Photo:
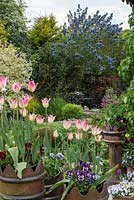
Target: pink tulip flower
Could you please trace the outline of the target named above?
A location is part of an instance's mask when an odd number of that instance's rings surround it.
[[[53,115],[48,115],[48,122],[50,123],[54,122],[55,118],[55,116]]]
[[[83,139],[82,138],[82,133],[78,132],[74,134],[76,135],[75,136],[77,140]]]
[[[28,106],[29,100],[30,98],[28,94],[24,94],[26,95],[22,95],[19,100],[19,106],[22,108],[24,108]]]
[[[28,89],[30,92],[34,92],[37,86],[37,84],[35,84],[34,80],[30,81],[28,83]]]
[[[24,117],[26,117],[28,113],[27,109],[26,108],[22,108],[20,111],[21,115]]]
[[[47,108],[49,105],[49,101],[51,100],[47,98],[43,98],[45,99],[42,99],[42,104],[44,108]]]
[[[21,84],[18,82],[14,83],[13,82],[12,89],[15,93],[19,93],[21,89]]]
[[[63,122],[63,126],[65,129],[69,129],[71,127],[72,123],[72,121],[70,120],[64,120]]]
[[[0,89],[5,90],[7,83],[8,78],[4,76],[0,76]]]
[[[73,132],[68,132],[70,133],[67,133],[68,140],[72,140],[73,138]]]
[[[82,122],[79,118],[77,121],[76,119],[76,127],[77,129],[81,129],[82,127]]]
[[[91,126],[91,130],[93,135],[96,136],[94,135],[99,135],[102,131],[103,130],[99,127],[95,126]]]
[[[36,121],[39,125],[40,124],[44,122],[44,118],[40,115],[37,115],[36,117]]]
[[[88,123],[86,122],[82,122],[82,127],[83,131],[88,131],[89,127]]]
[[[59,136],[58,131],[56,129],[53,133],[53,137],[56,138]]]
[[[0,96],[0,105],[3,106],[4,104],[4,97],[2,96]]]
[[[11,99],[7,102],[9,103],[11,109],[16,109],[18,106],[17,100],[15,99]]]

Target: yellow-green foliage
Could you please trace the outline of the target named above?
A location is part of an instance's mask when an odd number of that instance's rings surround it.
[[[83,113],[83,109],[81,105],[78,105],[69,103],[67,104],[66,105],[62,107],[62,114],[63,118],[67,119],[72,118],[76,118],[76,119],[81,117]]]
[[[10,45],[5,46],[4,44],[0,49],[0,75],[3,75],[9,78],[9,83],[8,85],[12,84],[14,82],[21,82],[24,87],[25,87],[27,83],[30,78],[32,71],[32,67],[31,63],[26,60],[25,54],[20,52],[18,54],[17,48],[10,44]]]
[[[37,112],[37,108],[39,107],[39,103],[38,99],[34,98],[32,98],[29,102],[28,106],[27,107],[28,111],[31,113]]]
[[[34,48],[38,48],[45,45],[43,44],[49,41],[54,41],[61,33],[60,28],[55,24],[57,23],[55,17],[52,15],[48,16],[50,17],[44,16],[46,17],[40,17],[35,20],[35,23],[31,31],[30,37],[32,45]]]
[[[2,42],[2,44],[7,41],[7,37],[8,35],[6,31],[4,30],[4,26],[2,22],[0,20],[0,47]]]

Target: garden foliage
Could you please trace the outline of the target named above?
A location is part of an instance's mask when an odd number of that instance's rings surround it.
[[[14,46],[10,44],[10,45],[5,46],[3,45],[0,49],[0,75],[6,76],[11,78],[9,80],[10,84],[13,84],[14,81],[18,82],[22,82],[23,86],[25,87],[30,77],[32,72],[32,68],[31,63],[26,60],[26,57],[24,53],[18,53],[18,50]]]
[[[45,92],[50,93],[56,91],[61,92],[65,92],[81,91],[88,94],[96,90],[96,94],[97,96],[101,86],[105,87],[105,85],[110,84],[116,80],[112,78],[117,76],[117,67],[119,63],[121,56],[121,45],[118,44],[118,34],[121,30],[121,26],[117,24],[112,24],[113,14],[108,15],[108,13],[101,15],[98,10],[93,17],[87,14],[87,7],[83,11],[78,4],[78,9],[73,15],[70,10],[68,16],[68,20],[69,24],[64,24],[62,31],[63,31],[64,37],[62,36],[57,42],[53,43],[48,43],[38,51],[38,54],[36,54],[33,69],[33,77],[36,81],[40,83],[39,94]],[[43,90],[45,84],[48,90]]]
[[[25,12],[26,5],[25,4],[23,0],[1,0],[0,3],[0,19],[4,25],[5,26],[5,30],[8,34],[8,42],[14,43],[13,44],[17,47],[18,47],[24,52],[28,52],[28,46],[29,42],[28,35],[28,29],[26,25],[27,21],[27,19],[24,12]]]

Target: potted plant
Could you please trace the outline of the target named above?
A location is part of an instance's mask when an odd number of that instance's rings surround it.
[[[102,100],[101,105],[102,120],[103,128],[104,141],[108,144],[109,152],[110,163],[110,167],[111,169],[114,165],[119,164],[120,169],[121,168],[122,158],[122,146],[125,140],[125,136],[128,125],[127,121],[124,117],[124,112],[122,108],[122,104],[120,104],[119,100],[116,94],[115,95],[112,89],[108,89]],[[115,171],[109,178],[109,180],[110,184],[115,183],[119,181],[117,175]]]
[[[108,199],[108,196],[107,185],[105,181],[108,176],[115,170],[117,169],[118,165],[113,168],[109,170],[104,172],[102,160],[99,155],[100,150],[97,149],[97,145],[101,140],[102,134],[101,136],[102,129],[95,126],[89,126],[86,122],[79,119],[80,120],[76,120],[76,122],[72,129],[70,129],[76,131],[74,132],[70,132],[69,130],[71,126],[71,121],[69,120],[65,120],[64,119],[63,124],[67,131],[67,152],[65,152],[65,155],[68,156],[68,167],[64,174],[64,178],[60,181],[56,183],[51,187],[47,193],[51,192],[56,188],[64,184],[66,185],[66,187],[62,195],[61,200],[65,198],[69,200],[87,200],[90,198],[93,200],[106,199],[104,200]],[[89,144],[89,141],[91,141],[91,144]],[[88,162],[90,158],[91,162]]]
[[[48,194],[45,193],[51,188],[49,187],[51,187],[57,182],[61,180],[62,180],[63,176],[63,172],[66,162],[65,163],[65,158],[63,154],[59,152],[58,153],[54,152],[56,153],[51,152],[48,156],[44,156],[44,162],[46,174],[45,179],[45,186],[44,184],[45,190],[44,199],[47,198],[51,199],[55,198],[56,199],[60,199],[61,196],[64,190],[64,186],[61,186],[57,188],[52,192]]]
[[[44,170],[44,166],[42,158],[42,139],[38,134],[35,138],[34,130],[35,122],[32,120],[36,119],[34,113],[31,119],[31,114],[28,113],[27,108],[30,98],[33,98],[29,95],[36,89],[36,85],[34,81],[29,81],[27,88],[29,93],[21,93],[22,89],[22,85],[19,83],[14,83],[12,86],[14,97],[6,97],[6,85],[9,78],[0,75],[0,89],[1,93],[0,100],[0,153],[0,196],[5,199],[32,199],[37,198],[43,195],[44,191],[44,187],[43,186],[45,173]]]
[[[134,198],[134,172],[129,172],[123,176],[122,177],[121,182],[120,180],[119,184],[109,186],[109,188],[108,189],[110,194],[113,198],[113,200],[131,200],[131,199],[133,200]]]

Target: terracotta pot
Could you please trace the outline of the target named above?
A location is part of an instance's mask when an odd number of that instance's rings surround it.
[[[119,197],[113,197],[113,200],[134,200],[134,196],[121,196]]]
[[[120,144],[124,143],[124,136],[123,136],[125,133],[125,131],[120,131],[122,132],[117,131],[103,130],[104,137],[104,141],[108,143]]]
[[[50,193],[49,194],[45,194],[43,198],[41,199],[44,200],[60,200],[63,192],[64,190],[64,186],[61,186],[57,188]],[[45,180],[45,184],[44,186],[46,191],[48,191],[50,188],[51,187],[57,182],[61,180],[62,180],[63,176],[63,172],[62,174],[60,170],[58,174],[56,175],[58,176],[53,176]]]
[[[36,199],[42,196],[43,196],[44,192],[45,192],[44,187],[44,177],[45,175],[43,162],[41,160],[37,165],[37,166],[34,171],[30,166],[25,167],[27,168],[23,170],[22,175],[22,179],[19,179],[16,175],[15,171],[14,170],[10,164],[6,166],[7,167],[3,170],[4,171],[0,170],[0,196],[5,199],[21,199],[19,200],[28,199]]]
[[[67,196],[66,200],[108,200],[109,195],[108,192],[107,187],[107,183],[105,182],[104,181],[102,189],[99,193],[97,190],[98,189],[92,188],[89,189],[87,194],[86,195],[82,195],[79,191],[78,188],[74,187],[72,188],[70,192]]]

